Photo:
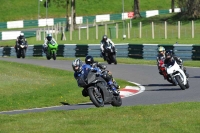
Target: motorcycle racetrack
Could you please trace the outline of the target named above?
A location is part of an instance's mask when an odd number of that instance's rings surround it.
[[[142,93],[138,93],[137,95],[131,95],[133,96],[123,98],[122,102],[122,106],[145,105],[161,104],[177,102],[186,102],[193,101],[200,102],[200,85],[199,81],[200,77],[200,68],[186,67],[189,74],[189,80],[190,88],[185,90],[181,90],[179,86],[174,86],[166,80],[164,80],[163,76],[158,73],[157,66],[141,65],[120,64],[116,65],[107,65],[107,69],[112,71],[114,78],[124,79],[125,80],[130,81],[138,83],[146,88]],[[9,61],[36,65],[45,66],[53,68],[57,68],[59,69],[72,71],[71,64],[72,61],[56,60],[48,60],[26,59],[22,59],[12,58],[0,57],[0,60],[4,60]],[[60,106],[48,107],[36,109],[21,110],[11,111],[0,112],[0,113],[5,114],[14,114],[30,112],[40,112],[48,110],[73,110],[83,108],[87,108],[96,107],[91,103],[86,103],[84,104],[70,105]],[[110,106],[109,104],[105,106]]]

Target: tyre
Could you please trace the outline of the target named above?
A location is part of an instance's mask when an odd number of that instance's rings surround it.
[[[21,50],[18,50],[17,53],[17,58],[21,58]]]
[[[189,87],[189,81],[187,79],[187,82],[185,86],[187,90]]]
[[[54,60],[56,60],[56,52],[54,50],[52,54]]]
[[[113,55],[113,63],[116,65],[117,64],[116,55]]]
[[[47,60],[50,60],[51,59],[50,55],[46,55]]]
[[[98,94],[95,92],[94,88],[89,88],[88,90],[88,94],[90,98],[90,99],[96,107],[103,107],[104,106],[104,102],[102,94],[100,92],[100,95],[96,95]]]
[[[122,100],[120,96],[121,95],[117,96],[114,96],[113,101],[111,103],[112,106],[114,106],[118,107],[122,105]]]
[[[22,49],[21,54],[22,54],[22,58],[25,58],[25,49]]]
[[[186,87],[183,83],[179,75],[176,75],[175,77],[178,83],[178,84],[183,91],[184,89],[185,91]]]

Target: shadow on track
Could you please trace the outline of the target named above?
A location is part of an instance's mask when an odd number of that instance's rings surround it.
[[[179,91],[182,89],[178,88],[171,88],[173,87],[177,87],[172,84],[149,84],[147,85],[142,85],[147,87],[145,91]],[[150,87],[164,87],[166,88],[153,89],[155,88],[151,89]]]
[[[200,78],[200,76],[192,76],[194,77],[189,77],[192,78]]]

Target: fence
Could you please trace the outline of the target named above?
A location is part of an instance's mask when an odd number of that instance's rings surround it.
[[[64,26],[60,24],[55,24],[57,25],[41,28],[36,31],[23,31],[26,37],[29,37],[36,36],[36,40],[43,40],[47,32],[52,33],[55,38],[63,38],[60,36],[62,36],[66,39],[60,39],[63,40],[86,40],[97,39],[95,40],[101,39],[102,35],[107,34],[111,39],[115,39],[122,38],[124,30],[125,28],[125,35],[126,33],[128,39],[133,38],[154,39],[179,39],[183,38],[186,39],[190,39],[199,38],[200,36],[200,23],[196,23],[196,21],[184,22],[179,22],[181,21],[176,22],[173,24],[168,24],[167,22],[153,23],[155,22],[148,23],[150,22],[142,22],[131,24],[132,20],[125,22],[125,26],[123,29],[122,22],[114,23],[116,22],[103,23],[105,24],[99,23],[89,24],[89,23],[83,26],[84,25],[79,25],[78,30],[74,30],[73,32],[65,32],[64,30]],[[7,40],[14,39],[18,36],[21,31],[7,31],[5,32],[0,32],[0,40]]]
[[[164,46],[166,50],[168,49],[173,50],[175,54],[184,60],[200,60],[200,45],[175,44],[171,45],[153,44],[116,44],[117,56],[118,57],[126,57],[138,59],[155,60],[155,59],[157,55],[157,50],[159,46]],[[87,55],[91,55],[95,57],[100,57],[100,48],[99,44],[89,44],[85,45],[69,44],[62,44],[64,45],[59,45],[58,49],[57,56],[62,57],[84,57]],[[30,45],[27,50],[26,55],[26,56],[35,57],[41,57],[46,55],[42,52],[42,45]],[[17,56],[13,47],[3,47],[1,48],[0,49],[0,54],[3,56]]]

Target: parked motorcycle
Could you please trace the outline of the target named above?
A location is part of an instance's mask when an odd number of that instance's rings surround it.
[[[116,51],[114,49],[111,44],[107,44],[105,47],[105,56],[106,60],[108,63],[109,64],[113,63],[116,64],[117,64],[116,55]]]
[[[47,50],[46,55],[47,60],[50,60],[52,57],[55,61],[56,59],[56,57],[58,48],[58,44],[53,42],[53,41],[49,42],[48,42],[47,46],[48,44],[48,46]]]
[[[26,54],[27,45],[22,38],[21,40],[19,40],[18,44],[15,46],[17,47],[16,52],[17,58],[22,58],[20,57],[25,58]]]
[[[175,60],[172,60],[170,63],[166,64],[166,67],[167,73],[171,78],[173,82],[177,85],[179,85],[182,90],[188,89],[189,87],[189,83],[188,79],[185,74],[184,72],[180,67]]]
[[[167,82],[174,84],[172,85],[176,85],[171,78],[167,73],[166,68],[164,64],[164,61],[162,59],[157,62],[159,62],[158,67],[159,65],[159,70],[160,70],[165,80],[169,81]]]
[[[107,103],[111,104],[113,106],[121,106],[122,104],[122,100],[120,96],[121,95],[114,95],[112,89],[109,87],[108,86],[106,81],[100,76],[95,72],[91,70],[90,70],[85,78],[79,78],[78,81],[80,87],[87,88],[88,95],[90,98],[90,99],[96,107],[102,107]]]

